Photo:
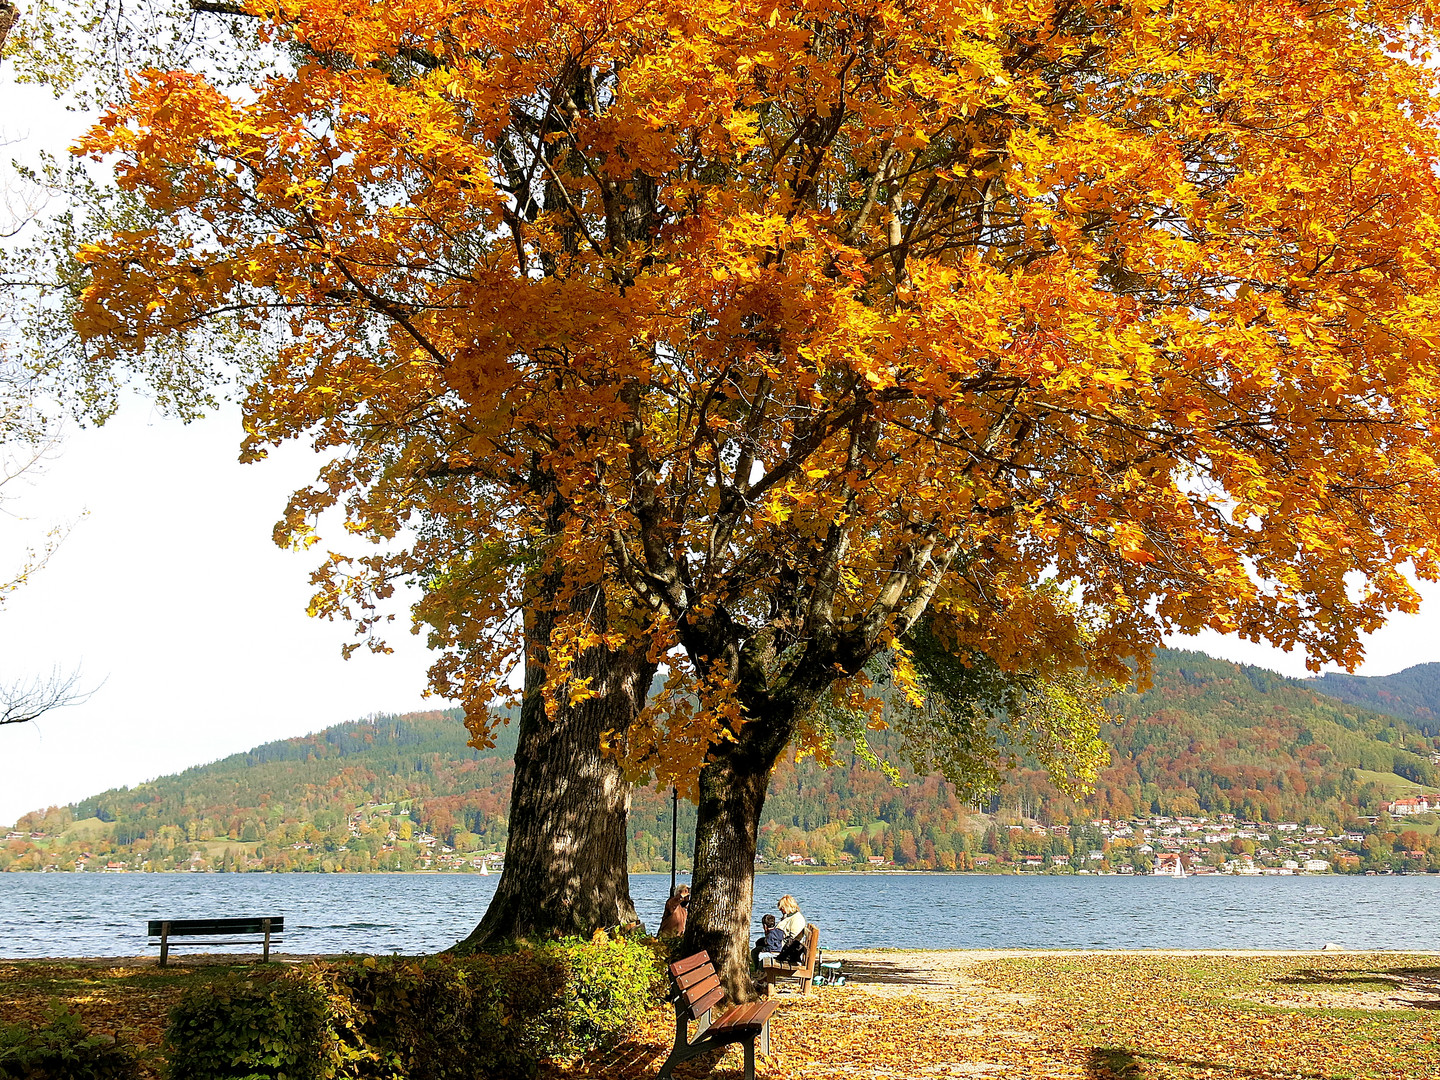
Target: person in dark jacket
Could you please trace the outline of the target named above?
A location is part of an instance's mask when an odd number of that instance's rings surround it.
[[[756,942],[751,954],[752,964],[756,968],[760,967],[763,959],[769,956],[775,956],[780,952],[785,940],[784,931],[780,929],[774,915],[766,914],[762,919],[762,926],[764,933]]]
[[[657,937],[683,937],[685,930],[687,913],[691,890],[688,885],[681,885],[667,901]]]

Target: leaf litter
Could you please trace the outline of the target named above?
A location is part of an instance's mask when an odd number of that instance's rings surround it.
[[[1440,1076],[1440,956],[1381,953],[939,952],[876,951],[826,954],[846,961],[847,986],[814,988],[806,995],[783,993],[772,1026],[772,1055],[759,1059],[758,1075],[766,1080],[990,1080],[994,1078],[1088,1080],[1362,1080],[1412,1080]],[[90,1030],[123,1038],[139,1048],[147,1077],[160,1075],[159,1045],[169,1010],[187,986],[221,968],[188,960],[161,972],[152,960],[0,962],[0,1015],[7,1021],[40,1021],[51,999],[75,1009]],[[544,1068],[540,1080],[649,1080],[656,1075],[674,1037],[673,1013],[658,1008],[615,1048]],[[676,1070],[678,1080],[738,1080],[742,1053],[734,1046],[722,1054],[690,1061]]]

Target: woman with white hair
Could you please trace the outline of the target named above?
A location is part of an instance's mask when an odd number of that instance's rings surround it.
[[[785,935],[785,941],[777,958],[777,963],[788,964],[804,963],[806,942],[807,923],[798,903],[792,895],[786,894],[776,903],[782,915],[778,925]]]

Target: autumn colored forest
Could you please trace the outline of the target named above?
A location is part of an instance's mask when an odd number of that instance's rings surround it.
[[[1189,652],[1167,651],[1157,656],[1152,687],[1110,701],[1115,721],[1103,732],[1112,756],[1092,795],[1079,801],[1060,795],[1038,769],[1022,768],[984,805],[963,805],[947,781],[916,776],[904,766],[894,734],[872,732],[874,749],[899,765],[902,787],[851,753],[843,766],[827,768],[789,755],[775,773],[766,804],[759,851],[765,862],[782,866],[793,853],[829,866],[846,866],[878,854],[898,866],[920,869],[974,869],[977,856],[998,855],[995,831],[1013,821],[1084,825],[1094,818],[1231,813],[1245,819],[1342,826],[1410,787],[1440,786],[1430,755],[1438,739],[1410,721],[1366,710],[1316,692],[1315,685]],[[0,863],[10,869],[91,867],[118,860],[128,867],[324,870],[476,869],[473,854],[504,851],[515,728],[505,725],[493,750],[470,749],[457,711],[369,719],[274,743],[138,787],[107,792],[79,803],[26,816],[0,851]],[[668,870],[669,793],[640,789],[631,812],[630,860],[634,870]],[[693,807],[682,802],[680,842],[684,866],[693,842]],[[1026,836],[1020,848],[1048,852],[1053,841]],[[1071,854],[1083,832],[1063,847]]]

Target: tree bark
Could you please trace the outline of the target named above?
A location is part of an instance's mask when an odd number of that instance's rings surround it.
[[[793,724],[757,716],[745,724],[737,741],[714,746],[700,774],[692,891],[683,950],[686,956],[703,949],[711,955],[730,1003],[754,1000],[756,993],[750,972],[749,941],[753,904],[753,881],[759,822],[773,769],[788,744]]]
[[[501,880],[481,923],[459,946],[464,952],[506,940],[592,934],[597,929],[637,922],[628,886],[628,815],[632,788],[617,763],[601,746],[606,731],[624,731],[643,706],[656,669],[642,649],[616,652],[593,648],[578,659],[575,675],[590,678],[595,695],[573,706],[562,704],[553,719],[547,717],[541,693],[554,614],[528,612],[526,671],[509,816],[509,836]],[[603,599],[591,608],[598,613],[605,607]]]

